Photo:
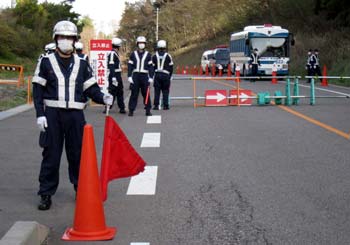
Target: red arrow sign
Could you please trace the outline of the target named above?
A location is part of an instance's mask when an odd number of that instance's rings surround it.
[[[226,90],[206,90],[205,93],[205,106],[226,106],[228,105],[227,92]]]
[[[240,97],[239,104],[242,105],[251,105],[252,103],[252,99],[248,97],[251,97],[252,95],[252,91],[250,90],[239,90],[239,99]],[[238,90],[230,90],[230,96],[229,105],[238,105]]]

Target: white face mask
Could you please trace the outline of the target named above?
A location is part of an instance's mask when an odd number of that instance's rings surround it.
[[[73,52],[73,40],[63,39],[59,39],[61,40],[57,40],[58,46],[58,47],[62,53],[67,54],[69,54]]]
[[[139,43],[138,45],[139,49],[145,49],[145,44],[143,43]]]

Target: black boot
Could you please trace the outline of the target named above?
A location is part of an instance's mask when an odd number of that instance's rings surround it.
[[[39,204],[38,207],[39,210],[46,210],[50,209],[52,203],[51,198],[51,196],[49,195],[41,195],[41,199]]]
[[[119,113],[123,114],[127,113],[126,112],[124,108],[122,109],[120,109]]]
[[[152,116],[152,114],[148,109],[145,114],[147,116]]]
[[[159,106],[158,105],[154,105],[153,110],[159,110]]]
[[[133,111],[129,111],[128,116],[131,116],[129,117],[133,116]]]

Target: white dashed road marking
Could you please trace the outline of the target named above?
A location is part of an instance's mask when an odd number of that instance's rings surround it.
[[[144,242],[134,242],[130,243],[130,245],[150,245],[150,243]]]
[[[127,192],[127,195],[155,195],[156,190],[156,186],[157,174],[158,166],[146,166],[144,172],[141,173],[131,178]]]
[[[161,115],[156,115],[152,116],[148,116],[147,119],[147,124],[161,124]]]
[[[143,136],[141,144],[141,148],[150,147],[160,147],[160,133],[144,133]]]

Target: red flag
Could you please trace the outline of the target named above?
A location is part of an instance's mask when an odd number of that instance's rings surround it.
[[[143,171],[146,164],[145,162],[139,155],[130,143],[125,135],[113,118],[109,116],[106,116],[104,137],[102,157],[100,178],[101,184],[102,199],[104,202],[107,198],[107,188],[108,182],[114,179],[133,176],[138,174]]]

